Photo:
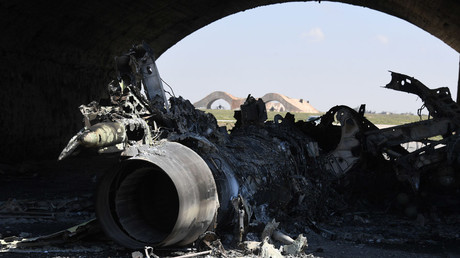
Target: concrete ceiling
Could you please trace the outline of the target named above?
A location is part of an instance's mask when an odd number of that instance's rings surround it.
[[[0,106],[1,115],[0,124],[4,142],[0,157],[0,163],[14,162],[39,158],[54,158],[67,141],[81,126],[81,119],[77,109],[79,105],[98,98],[104,94],[105,87],[112,77],[113,56],[118,55],[131,46],[145,40],[153,47],[158,56],[191,33],[221,18],[242,11],[261,6],[292,1],[256,0],[234,0],[228,1],[200,0],[110,1],[106,0],[96,1],[85,0],[79,1],[11,1],[0,2],[0,19],[2,26],[2,37],[0,41],[0,51],[2,58],[0,73],[2,86]],[[344,0],[330,2],[340,2],[374,9],[403,19],[432,34],[459,52],[460,48],[460,0]]]

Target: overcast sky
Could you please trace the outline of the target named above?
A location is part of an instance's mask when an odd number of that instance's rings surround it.
[[[323,112],[336,105],[343,104],[354,108],[364,103],[371,111],[408,112],[416,113],[422,102],[414,95],[381,88],[391,80],[389,70],[413,76],[431,88],[447,86],[456,99],[459,66],[459,53],[432,35],[407,22],[395,17],[366,8],[337,3],[313,3],[286,3],[257,8],[226,17],[203,28],[190,35],[164,53],[157,61],[158,68],[163,79],[172,86],[176,94],[195,102],[214,91],[225,91],[237,97],[246,97],[249,93],[258,98],[273,91],[290,97],[307,99],[314,107]]]

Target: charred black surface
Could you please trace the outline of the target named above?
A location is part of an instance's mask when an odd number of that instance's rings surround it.
[[[59,1],[38,2],[29,0],[15,1],[2,1],[0,8],[0,15],[3,26],[0,53],[2,60],[0,72],[3,93],[0,102],[0,110],[2,117],[0,127],[4,137],[4,144],[9,147],[0,149],[0,162],[9,164],[29,160],[36,160],[54,157],[64,147],[65,140],[80,128],[80,116],[76,109],[79,105],[105,96],[105,86],[113,77],[114,71],[112,61],[114,56],[120,55],[129,46],[144,39],[155,49],[157,57],[191,33],[223,17],[260,6],[291,1],[275,0],[265,0],[249,1],[244,0],[220,1],[204,0],[191,2],[186,0],[174,1],[163,0],[134,2],[130,1],[65,2]],[[430,0],[376,0],[372,1],[352,0],[342,0],[337,2],[366,7],[401,18],[417,26],[434,35],[456,50],[460,51],[459,20],[460,4],[455,0],[434,1]]]
[[[377,241],[391,243],[394,232],[387,230],[377,236],[341,234],[342,229],[352,232],[354,225],[364,232],[366,223],[384,221],[385,225],[391,225],[391,220],[383,220],[374,214],[411,218],[423,227],[426,223],[430,225],[427,229],[413,229],[415,237],[408,237],[404,231],[395,235],[418,241],[432,241],[425,234],[438,225],[435,216],[447,216],[449,223],[443,223],[443,235],[432,239],[455,241],[459,238],[448,227],[459,228],[460,222],[449,216],[458,214],[460,149],[458,132],[459,106],[450,99],[450,95],[441,89],[432,91],[416,80],[396,73],[388,87],[418,94],[426,103],[433,119],[413,123],[380,130],[364,117],[364,105],[357,111],[345,106],[335,106],[316,121],[296,122],[294,115],[278,116],[272,121],[266,121],[265,103],[250,96],[235,115],[237,123],[230,133],[218,125],[214,117],[194,108],[187,99],[172,97],[167,101],[148,46],[144,43],[132,49],[142,48],[147,51],[130,51],[126,56],[135,61],[130,69],[118,66],[118,79],[109,85],[109,99],[80,106],[85,126],[68,142],[58,159],[64,160],[70,157],[99,154],[110,156],[112,164],[100,181],[95,205],[90,204],[86,207],[96,208],[97,219],[68,230],[33,240],[8,237],[0,243],[8,249],[13,241],[16,248],[34,244],[38,240],[59,243],[78,238],[79,234],[93,235],[99,224],[106,235],[122,246],[135,249],[151,246],[157,250],[164,247],[197,245],[206,247],[223,254],[222,244],[249,248],[249,240],[261,241],[261,250],[274,240],[285,244],[285,254],[301,255],[307,243],[301,233],[308,229],[326,238],[366,242]],[[9,212],[31,212],[27,206],[13,200],[7,200],[2,207]],[[413,141],[423,144],[420,149],[406,150],[401,146]],[[278,230],[279,222],[283,224],[282,228],[299,235],[296,240]],[[141,84],[151,92],[147,95],[141,93]],[[40,213],[39,216],[55,216],[55,213]],[[335,225],[336,232],[330,231],[329,225]],[[408,83],[409,88],[402,88],[403,82]],[[90,181],[98,182],[99,175]],[[147,73],[139,71],[151,68]],[[92,209],[87,215],[94,216]],[[297,240],[297,249],[292,245]],[[435,222],[426,222],[427,218]]]
[[[401,208],[407,216],[413,217],[423,210],[420,196],[425,190],[426,174],[421,174],[418,170],[428,171],[448,159],[448,169],[455,169],[458,161],[446,158],[458,151],[455,123],[459,107],[445,96],[436,98],[440,91],[432,91],[414,79],[410,80],[403,75],[393,73],[392,87],[396,89],[401,80],[393,78],[403,78],[411,85],[413,80],[416,84],[408,91],[417,93],[427,104],[436,119],[380,130],[364,117],[364,105],[357,111],[345,106],[335,106],[316,121],[296,123],[292,114],[266,122],[265,103],[250,96],[235,115],[237,121],[230,133],[218,127],[216,119],[211,115],[195,109],[189,101],[173,97],[168,100],[154,97],[147,100],[139,91],[141,81],[146,88],[163,88],[160,81],[150,81],[138,74],[139,67],[133,67],[131,72],[123,71],[128,78],[137,78],[134,85],[127,85],[121,76],[117,83],[110,86],[110,106],[91,105],[80,108],[85,118],[85,128],[73,137],[61,154],[60,159],[70,156],[85,148],[96,148],[100,153],[119,152],[122,168],[111,173],[102,181],[97,206],[100,222],[107,235],[124,246],[135,248],[147,245],[161,246],[190,244],[207,230],[215,230],[225,235],[231,232],[229,240],[240,244],[247,235],[251,224],[270,224],[273,217],[286,222],[298,217],[304,218],[306,224],[318,233],[322,232],[313,221],[326,221],[329,214],[340,213],[348,209],[388,210],[399,208],[391,202],[401,199],[407,189],[413,189],[413,201],[404,201]],[[409,153],[400,144],[419,140],[427,146]],[[149,181],[155,187],[157,182],[166,187],[152,193],[166,198],[146,198]],[[190,211],[206,211],[197,219],[190,220]],[[453,112],[447,110],[440,112],[435,107],[446,102]],[[442,178],[445,184],[452,184],[452,175],[446,172]],[[129,55],[140,63],[151,57],[137,57],[134,51]],[[426,140],[441,133],[445,136],[442,141]],[[433,145],[452,143],[435,149]],[[191,235],[180,234],[186,228]],[[204,194],[207,189],[215,195]],[[449,119],[443,113],[453,114]],[[128,133],[133,127],[136,134]],[[128,165],[133,161],[140,166]]]

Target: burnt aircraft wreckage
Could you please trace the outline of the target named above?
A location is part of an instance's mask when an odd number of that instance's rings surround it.
[[[370,177],[378,181],[361,183],[368,186],[383,184],[383,180],[391,180],[417,192],[425,180],[430,180],[442,170],[443,184],[453,184],[460,164],[460,140],[458,134],[460,126],[460,106],[451,99],[448,88],[429,89],[417,80],[402,74],[391,72],[392,80],[385,88],[416,94],[422,99],[432,118],[418,122],[383,129],[379,129],[364,117],[364,105],[357,111],[345,106],[335,106],[315,121],[295,121],[294,116],[288,113],[285,117],[277,115],[273,121],[268,121],[264,103],[249,96],[239,111],[235,111],[236,124],[229,133],[225,127],[219,127],[214,116],[195,109],[190,102],[180,97],[167,100],[151,49],[144,42],[116,59],[118,79],[108,85],[110,100],[79,106],[84,118],[84,128],[73,137],[58,159],[63,159],[82,151],[100,153],[118,153],[120,160],[117,166],[110,169],[102,180],[97,194],[96,211],[100,224],[108,236],[122,245],[131,248],[143,248],[147,246],[182,246],[194,243],[207,231],[227,232],[233,236],[235,242],[241,242],[252,225],[269,223],[275,217],[292,212],[302,213],[306,222],[315,219],[328,210],[341,205],[327,198],[339,195]],[[409,153],[401,144],[415,141],[423,143],[423,147]],[[394,186],[381,186],[387,191],[394,190]]]

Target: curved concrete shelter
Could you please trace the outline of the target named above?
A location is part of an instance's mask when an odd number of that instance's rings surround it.
[[[260,6],[282,3],[292,1],[270,0],[225,0],[221,1],[205,0],[189,1],[185,0],[127,1],[55,1],[8,0],[1,3],[0,16],[2,27],[2,37],[0,41],[0,51],[2,58],[0,73],[1,78],[0,125],[3,141],[0,158],[0,163],[16,162],[28,159],[45,158],[54,158],[72,135],[81,127],[81,118],[77,107],[82,103],[86,103],[103,95],[107,84],[113,77],[113,57],[119,55],[131,46],[144,40],[156,51],[157,57],[189,34],[223,17]],[[460,2],[456,0],[344,0],[339,2],[374,9],[405,20],[417,26],[443,41],[454,49],[460,52]]]

